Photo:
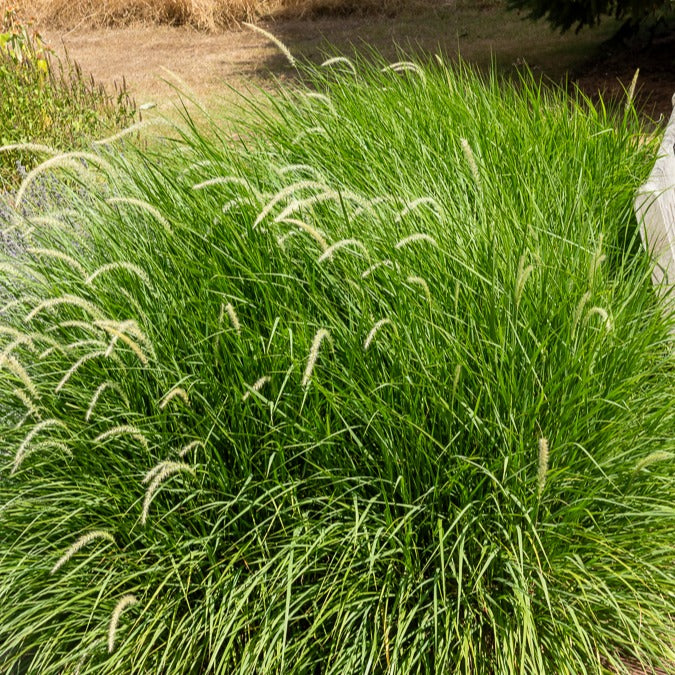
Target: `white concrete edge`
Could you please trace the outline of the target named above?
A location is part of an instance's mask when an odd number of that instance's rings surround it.
[[[666,127],[654,167],[646,183],[639,189],[635,199],[635,210],[639,225],[643,244],[654,260],[653,281],[659,292],[668,298],[668,307],[672,303],[675,310],[675,94],[673,100],[674,110]]]

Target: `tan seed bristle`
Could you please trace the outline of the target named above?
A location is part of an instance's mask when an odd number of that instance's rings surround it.
[[[0,153],[5,152],[21,151],[41,153],[52,155],[57,155],[61,154],[60,151],[45,145],[33,143],[19,143],[17,144],[13,144],[0,146]]]
[[[147,202],[146,201],[134,198],[122,197],[113,197],[105,200],[108,205],[129,205],[134,206],[143,210],[150,214],[161,224],[168,234],[173,234],[173,230],[169,222],[162,214],[159,210]]]
[[[97,539],[105,539],[113,543],[115,543],[114,537],[109,532],[102,530],[95,530],[81,536],[68,548],[51,569],[50,574],[53,574],[69,561],[73,556],[89,543]]]
[[[112,614],[108,632],[108,650],[111,654],[114,650],[115,642],[115,638],[119,621],[122,613],[126,608],[137,603],[136,597],[132,594],[126,594],[119,600],[114,609]]]
[[[359,248],[367,254],[367,250],[364,244],[355,238],[347,238],[339,241],[333,244],[324,251],[317,260],[320,264],[321,263],[332,258],[335,252],[345,247],[353,246]]]
[[[399,250],[413,243],[420,241],[428,242],[434,246],[438,245],[435,239],[429,235],[425,233],[414,233],[402,239],[396,243],[394,249]]]
[[[315,335],[311,347],[307,363],[302,380],[302,387],[306,388],[310,383],[313,370],[318,359],[320,345],[324,339],[330,340],[330,333],[324,329],[319,329]]]
[[[243,394],[242,399],[243,401],[247,400],[252,392],[256,393],[260,391],[264,385],[270,381],[270,376],[263,376],[257,380],[254,384],[250,386],[250,389]]]
[[[29,447],[34,437],[43,430],[50,427],[58,426],[62,428],[67,429],[66,425],[59,420],[52,418],[44,420],[35,425],[31,431],[26,436],[20,445],[16,452],[11,473],[14,474],[19,468],[21,464],[29,452]]]
[[[321,63],[321,67],[326,67],[338,64],[343,64],[348,66],[354,74],[358,73],[356,67],[352,60],[346,57],[342,56],[337,56],[328,59]]]
[[[539,448],[538,459],[538,472],[537,476],[538,490],[538,494],[541,495],[545,487],[548,469],[549,455],[549,447],[548,440],[543,437],[539,439],[538,448]]]
[[[573,316],[572,327],[572,334],[575,334],[584,309],[589,300],[591,296],[591,291],[587,291],[582,297],[577,305]]]
[[[374,264],[369,267],[361,274],[361,278],[365,279],[369,276],[380,267],[385,266],[392,268],[394,265],[391,260],[385,259]]]
[[[45,300],[40,303],[29,312],[24,319],[26,322],[30,321],[42,311],[64,304],[72,305],[82,309],[95,318],[99,319],[103,319],[103,315],[101,311],[97,306],[81,297],[70,294],[66,294],[56,298],[52,298]]]
[[[95,438],[93,442],[102,442],[112,437],[127,434],[131,436],[141,443],[145,450],[148,450],[149,444],[147,439],[140,429],[131,425],[119,425],[104,432]]]
[[[262,221],[273,209],[278,203],[298,191],[308,189],[313,189],[325,191],[330,189],[325,183],[311,180],[307,180],[294,183],[276,193],[271,199],[263,208],[256,218],[253,224],[253,228],[257,227]]]
[[[70,256],[58,250],[41,248],[28,247],[26,250],[31,255],[48,257],[65,262],[78,272],[82,277],[86,277],[86,271],[83,266]]]
[[[287,218],[276,222],[289,224],[294,226],[309,234],[319,245],[323,251],[327,250],[329,247],[328,243],[321,232],[312,226],[300,220],[292,218]]]
[[[291,164],[275,169],[280,176],[284,176],[288,173],[297,172],[302,172],[309,173],[317,179],[317,181],[322,181],[326,178],[319,170],[312,166],[307,164]]]
[[[108,355],[106,350],[93,352],[82,357],[72,365],[57,385],[53,393],[59,393],[68,381],[81,365],[92,359]]]
[[[519,306],[526,283],[534,269],[532,264],[525,266],[525,255],[522,255],[519,261],[515,290],[515,302],[517,308]]]
[[[460,141],[464,154],[477,187],[481,187],[481,177],[474,153],[467,139],[461,137]]]
[[[186,445],[178,452],[178,457],[183,458],[193,449],[200,446],[203,448],[205,447],[204,442],[197,440],[191,442]]]
[[[640,72],[640,68],[637,68],[631,81],[629,88],[627,92],[627,97],[625,105],[625,111],[629,110],[633,102],[635,91]]]
[[[426,297],[428,302],[431,302],[431,295],[429,286],[425,279],[419,276],[408,276],[406,280],[408,283],[419,286],[421,287]]]
[[[52,168],[65,168],[72,169],[79,173],[89,174],[90,172],[78,161],[83,159],[98,166],[112,172],[112,166],[98,155],[88,152],[74,151],[54,156],[40,164],[29,172],[22,182],[16,194],[14,201],[15,208],[18,209],[30,185],[35,179],[39,175]]]
[[[417,199],[416,199],[408,205],[400,212],[396,218],[396,222],[400,221],[404,218],[411,212],[421,206],[429,206],[436,216],[440,219],[441,215],[441,209],[437,201],[431,197],[422,197]]]
[[[275,218],[275,222],[281,222],[298,211],[324,201],[340,201],[340,193],[333,191],[324,191],[326,192],[316,194],[301,200],[294,200],[284,208],[280,214]]]
[[[128,407],[128,401],[117,384],[108,381],[101,384],[95,391],[85,415],[85,421],[90,421],[94,409],[100,397],[107,388],[116,389],[127,405]]]
[[[381,328],[386,325],[393,325],[392,321],[388,318],[384,318],[376,322],[368,334],[364,342],[364,350],[367,351],[376,335]]]
[[[161,118],[155,118],[150,120],[143,120],[129,126],[113,135],[103,139],[93,141],[92,145],[106,145],[114,142],[130,134],[134,133],[150,126],[164,125],[169,126],[173,126],[169,121]]]
[[[35,400],[40,398],[37,388],[26,370],[13,355],[3,355],[0,358],[0,368],[5,369],[17,377],[22,382],[26,389]]]
[[[189,398],[187,393],[184,388],[179,387],[175,387],[164,396],[159,405],[160,410],[162,410],[176,397],[180,398],[187,407],[190,407],[190,403]]]
[[[426,75],[421,67],[416,63],[409,61],[402,61],[400,62],[396,62],[382,68],[382,72],[392,71],[397,73],[404,72],[411,72],[417,74],[424,83],[426,83]]]
[[[13,389],[12,392],[25,406],[29,414],[39,421],[41,417],[39,410],[35,405],[33,401],[23,390],[19,389]]]
[[[156,492],[162,482],[172,475],[178,472],[186,472],[195,475],[194,469],[187,464],[170,461],[164,461],[149,471],[143,482],[151,481],[146,491],[143,504],[141,519],[141,524],[146,524],[150,506]]]
[[[665,451],[655,451],[646,456],[637,463],[634,470],[638,472],[642,470],[651,464],[663,461],[671,461],[675,458],[675,454]]]
[[[149,278],[145,272],[139,267],[131,263],[121,261],[117,262],[109,263],[100,267],[87,277],[85,281],[86,284],[90,284],[101,274],[120,269],[130,272],[136,275],[147,287],[151,288],[151,283]]]
[[[271,33],[260,27],[247,22],[242,22],[243,25],[267,38],[269,40],[277,47],[287,60],[292,67],[296,67],[296,60],[286,45]]]
[[[605,309],[599,306],[595,306],[590,308],[586,316],[587,319],[594,315],[598,315],[602,320],[604,324],[607,331],[611,331],[612,327],[612,323],[608,313]]]
[[[228,302],[225,306],[225,312],[227,313],[233,327],[238,335],[241,335],[241,325],[237,314],[232,304]]]

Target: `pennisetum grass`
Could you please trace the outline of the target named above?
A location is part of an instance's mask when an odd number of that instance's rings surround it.
[[[672,315],[649,283],[652,262],[641,249],[633,196],[652,168],[658,138],[647,140],[639,117],[547,86],[525,73],[516,84],[442,62],[389,67],[374,55],[369,63],[337,57],[316,68],[296,63],[305,84],[247,99],[231,125],[187,109],[169,144],[96,146],[102,162],[60,182],[59,205],[31,201],[29,217],[9,215],[15,231],[34,225],[30,243],[0,257],[0,669],[49,675],[139,672],[226,675],[261,673],[615,673],[673,671],[675,425]],[[43,166],[24,189],[38,187],[50,168]],[[277,236],[302,232],[280,247]]]

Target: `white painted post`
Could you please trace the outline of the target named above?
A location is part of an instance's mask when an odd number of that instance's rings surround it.
[[[635,201],[635,209],[639,224],[643,243],[652,256],[655,263],[653,281],[659,292],[668,297],[669,302],[675,304],[675,108],[665,130],[664,136],[654,168],[648,180],[640,189]],[[675,107],[675,94],[672,105]]]

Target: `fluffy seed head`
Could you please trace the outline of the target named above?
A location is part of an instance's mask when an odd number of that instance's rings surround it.
[[[65,262],[79,273],[82,277],[86,277],[86,270],[75,260],[70,256],[58,250],[41,248],[27,247],[27,253],[35,256],[48,257]]]
[[[30,321],[41,312],[48,309],[65,304],[74,306],[82,309],[96,319],[103,319],[103,315],[100,309],[91,302],[81,297],[70,294],[66,294],[56,298],[51,298],[43,301],[33,308],[25,317],[26,322]]]
[[[319,245],[324,252],[330,247],[327,242],[322,233],[312,226],[300,220],[292,218],[286,218],[282,220],[277,220],[277,222],[290,224],[309,234]]]
[[[354,74],[358,73],[356,67],[352,60],[346,57],[342,56],[337,56],[328,59],[321,63],[321,67],[327,67],[339,64],[345,64]]]
[[[665,451],[655,451],[646,456],[637,463],[634,470],[638,472],[642,470],[651,464],[663,461],[670,461],[675,459],[675,454]]]
[[[253,229],[269,214],[278,203],[298,191],[310,189],[326,191],[331,189],[325,183],[317,181],[307,180],[297,182],[290,185],[276,193],[264,207],[255,220],[253,224]]]
[[[94,393],[85,415],[85,421],[90,421],[94,409],[100,397],[107,388],[116,389],[128,407],[129,402],[117,384],[112,382],[106,381],[99,386]]]
[[[260,391],[264,385],[270,381],[270,376],[263,376],[257,380],[254,384],[250,386],[250,389],[245,392],[242,397],[243,401],[247,400],[252,392],[256,393]]]
[[[44,420],[35,425],[31,431],[26,436],[20,445],[16,452],[11,473],[12,474],[16,473],[24,459],[29,454],[31,443],[35,436],[46,428],[55,427],[67,428],[65,424],[59,420],[52,418]]]
[[[376,322],[368,334],[364,342],[364,350],[367,351],[373,340],[378,332],[383,326],[388,325],[394,325],[389,318],[383,318]]]
[[[523,291],[526,283],[534,269],[532,264],[525,266],[525,254],[519,259],[518,271],[515,289],[515,299],[516,307],[519,306]]]
[[[367,254],[367,250],[364,244],[358,240],[353,238],[349,238],[338,241],[326,249],[318,258],[318,262],[321,263],[332,258],[335,252],[345,247],[352,246],[359,248]]]
[[[406,280],[409,283],[421,287],[428,301],[431,302],[431,295],[429,286],[425,279],[419,276],[408,276]]]
[[[189,398],[187,393],[184,388],[179,387],[175,387],[169,391],[161,401],[158,407],[162,410],[175,398],[177,397],[181,399],[187,407],[190,407],[190,403]]]
[[[545,486],[547,477],[549,456],[549,447],[548,440],[543,437],[539,439],[538,446],[539,451],[538,454],[538,472],[537,476],[538,490],[538,495],[541,496]]]
[[[292,164],[276,168],[277,173],[281,176],[284,176],[289,173],[298,172],[310,173],[318,181],[324,181],[325,177],[319,170],[312,166],[307,164]]]
[[[113,135],[103,139],[93,141],[93,145],[101,145],[99,146],[107,145],[135,132],[139,131],[150,126],[165,125],[172,126],[171,123],[166,120],[159,118],[148,120],[144,120],[131,125]]]
[[[399,250],[413,243],[420,241],[424,241],[436,246],[438,245],[436,240],[431,236],[425,233],[414,233],[402,239],[396,243],[394,249]]]
[[[313,340],[304,374],[303,373],[302,384],[303,388],[305,388],[310,384],[312,373],[318,358],[320,345],[324,339],[330,339],[330,333],[324,329],[319,329],[315,335]]]
[[[440,219],[442,211],[437,201],[431,197],[422,197],[415,200],[409,204],[400,212],[396,218],[396,222],[400,221],[408,215],[408,214],[421,206],[428,206]]]
[[[149,278],[145,272],[139,267],[131,263],[121,261],[106,264],[100,267],[85,279],[85,283],[89,285],[100,275],[115,270],[121,269],[134,274],[148,287],[151,288],[151,283]]]
[[[390,267],[390,268],[394,267],[394,263],[390,259],[385,259],[374,264],[369,267],[361,274],[361,278],[365,279],[369,276],[380,267],[385,266]]]
[[[93,442],[102,442],[112,437],[126,434],[130,435],[138,441],[147,451],[149,447],[148,441],[144,434],[138,428],[131,425],[119,425],[104,432],[95,438]]]
[[[114,650],[116,632],[121,615],[126,608],[137,603],[136,597],[132,594],[126,594],[119,600],[114,609],[110,621],[108,633],[108,650],[111,654]]]
[[[193,449],[200,446],[203,448],[205,447],[203,442],[199,440],[195,440],[187,444],[178,452],[178,457],[183,458]]]
[[[422,68],[416,63],[409,61],[401,61],[399,62],[393,63],[382,68],[382,72],[392,71],[397,73],[404,72],[412,72],[419,76],[422,81],[426,83],[426,76]]]
[[[150,482],[146,492],[143,504],[141,519],[142,525],[146,524],[150,506],[155,494],[162,482],[172,475],[178,472],[186,472],[195,475],[194,469],[187,464],[179,462],[165,461],[152,468],[146,475],[142,483]]]
[[[286,45],[275,36],[269,32],[253,24],[245,22],[242,22],[243,25],[267,38],[277,47],[287,60],[292,67],[296,67],[296,61],[292,54]]]
[[[71,377],[77,370],[82,365],[88,361],[96,358],[108,356],[107,350],[99,350],[101,351],[96,351],[89,354],[85,355],[75,362],[62,378],[55,388],[54,393],[58,393],[65,385]]]
[[[226,312],[235,331],[239,335],[241,335],[241,325],[237,314],[232,304],[231,303],[227,303],[224,308],[225,312]],[[222,315],[222,309],[221,312]]]
[[[481,187],[481,177],[474,153],[467,139],[461,137],[460,143],[474,180],[477,187]]]
[[[68,548],[51,569],[50,574],[53,574],[69,561],[75,554],[92,541],[98,539],[105,539],[113,543],[115,543],[114,537],[109,532],[102,530],[95,530],[81,536]]]
[[[112,168],[110,164],[97,155],[89,152],[74,151],[54,156],[40,164],[27,174],[20,186],[15,197],[14,204],[17,211],[30,185],[36,177],[48,170],[54,168],[65,168],[74,170],[76,172],[87,174],[90,172],[77,160],[84,160],[108,171],[112,172]]]
[[[594,315],[598,315],[603,322],[607,331],[611,331],[612,327],[612,323],[608,313],[605,309],[599,306],[595,306],[590,308],[586,316],[587,319]]]
[[[21,381],[26,389],[35,400],[40,398],[37,388],[26,370],[14,356],[3,354],[0,358],[0,368],[4,369],[11,373]]]
[[[106,203],[110,205],[116,205],[121,204],[134,206],[145,211],[151,215],[161,224],[168,234],[173,234],[172,228],[168,220],[163,216],[159,210],[147,202],[146,201],[134,198],[122,197],[114,197],[106,199]]]
[[[324,201],[337,200],[339,201],[340,197],[339,193],[331,190],[316,194],[301,200],[293,200],[289,205],[285,207],[279,215],[275,218],[275,222],[281,222],[301,209],[313,206],[313,205]]]

